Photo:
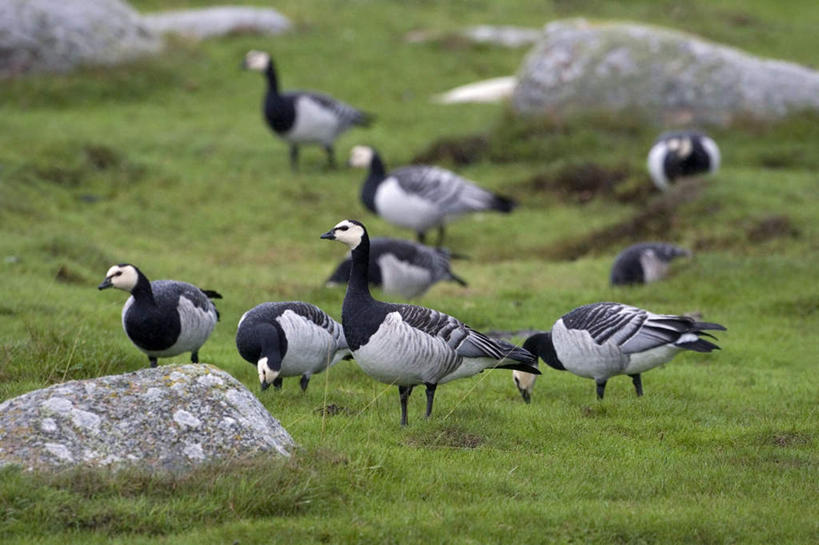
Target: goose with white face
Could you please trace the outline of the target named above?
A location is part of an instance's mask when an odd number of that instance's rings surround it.
[[[111,266],[107,272],[104,280],[98,287],[98,289],[115,288],[131,292],[138,282],[138,275],[136,270],[132,265],[122,264]]]
[[[361,145],[356,145],[351,149],[349,161],[348,162],[349,166],[359,168],[369,168],[374,155],[374,151],[372,147]]]
[[[264,72],[267,68],[270,61],[270,55],[266,52],[255,50],[251,50],[246,54],[243,67],[249,70]]]
[[[355,250],[361,242],[365,234],[365,230],[362,224],[354,220],[347,219],[340,222],[329,231],[321,235],[321,239],[335,240],[339,241],[347,245],[351,250]]]

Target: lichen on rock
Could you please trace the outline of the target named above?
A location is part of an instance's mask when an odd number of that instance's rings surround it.
[[[62,467],[81,464],[92,466],[133,465],[154,469],[180,470],[202,462],[237,458],[264,452],[272,452],[286,456],[294,443],[290,436],[247,388],[224,371],[205,363],[145,369],[131,373],[70,382],[31,392],[0,403],[0,465],[14,464],[29,468]]]

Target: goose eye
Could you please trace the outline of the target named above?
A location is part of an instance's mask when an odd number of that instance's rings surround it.
[[[112,276],[120,276],[122,275],[122,271],[118,271]]]
[[[338,227],[337,230],[344,231],[348,230],[348,226],[340,226],[342,227]]]

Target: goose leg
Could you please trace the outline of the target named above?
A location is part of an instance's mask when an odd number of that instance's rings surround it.
[[[427,399],[426,412],[425,417],[428,418],[431,416],[432,409],[435,392],[438,384],[430,383],[425,383],[426,389],[426,395]]]
[[[325,145],[324,148],[327,154],[327,165],[329,169],[335,169],[336,165],[334,155],[334,149],[332,145]]]
[[[198,351],[195,351],[191,352],[191,362],[194,363],[199,363]]]
[[[602,400],[604,396],[604,393],[607,382],[607,380],[603,379],[595,379],[596,385],[597,399]]]
[[[310,378],[308,375],[302,375],[301,379],[300,380],[300,385],[302,392],[306,392]]]
[[[284,377],[278,376],[273,380],[272,385],[273,385],[275,389],[279,390],[282,388],[283,378]]]
[[[401,426],[406,426],[408,422],[407,415],[407,405],[408,399],[412,391],[413,386],[398,386],[399,391],[401,407]]]
[[[638,397],[642,396],[643,394],[642,384],[641,380],[641,376],[638,372],[638,374],[629,375],[632,379],[635,390]]]
[[[443,242],[445,233],[445,229],[444,225],[440,225],[438,229],[438,238],[436,246],[438,248],[442,247]]]
[[[290,162],[291,170],[295,171],[298,170],[298,164],[299,152],[298,145],[294,144],[291,144],[290,149]]]
[[[417,238],[419,243],[424,244],[425,242],[426,236],[425,232],[418,232],[417,234]]]
[[[149,357],[149,361],[151,369],[152,368],[156,368],[157,366],[157,358],[155,357]]]

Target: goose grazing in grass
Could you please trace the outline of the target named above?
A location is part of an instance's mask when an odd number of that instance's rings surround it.
[[[531,353],[508,343],[491,339],[450,316],[428,308],[405,304],[395,304],[376,300],[370,295],[368,278],[370,242],[364,225],[354,220],[344,220],[320,237],[324,239],[337,240],[347,245],[352,252],[352,266],[342,309],[342,324],[348,344],[358,364],[366,374],[379,381],[398,386],[401,406],[401,425],[407,425],[407,401],[414,386],[424,383],[427,397],[426,416],[430,417],[436,387],[449,381],[474,375],[488,368],[516,369],[539,374],[534,364],[537,359]]]
[[[268,88],[263,107],[264,116],[270,128],[279,136],[290,144],[290,156],[291,168],[295,170],[298,166],[299,144],[319,144],[326,150],[329,167],[334,168],[335,162],[333,144],[339,135],[353,126],[368,126],[372,120],[372,115],[361,111],[345,103],[324,94],[306,91],[280,92],[277,74],[272,58],[265,52],[252,50],[247,53],[244,62],[244,68],[265,73],[268,83]]]
[[[640,374],[670,361],[681,349],[699,352],[710,352],[720,347],[699,336],[714,337],[705,330],[725,330],[724,326],[714,323],[698,322],[688,316],[654,314],[646,310],[617,303],[603,302],[578,307],[556,321],[550,332],[534,334],[525,341],[524,348],[537,355],[547,364],[557,370],[567,370],[576,375],[594,379],[596,383],[597,397],[603,399],[606,383],[613,376],[626,374],[631,377],[638,397],[643,394]]]
[[[663,279],[666,275],[671,262],[676,258],[681,256],[690,257],[692,253],[686,249],[666,243],[658,242],[644,242],[627,247],[616,258],[613,264],[610,276],[611,285],[624,285],[650,283]]]
[[[434,248],[415,242],[383,237],[375,237],[370,242],[370,249],[368,275],[370,284],[381,287],[384,295],[396,295],[406,298],[412,298],[422,295],[433,285],[442,280],[453,281],[465,287],[467,283],[450,270],[450,252],[442,248]],[[347,284],[352,264],[352,257],[347,257],[336,269],[327,281],[328,286]]]
[[[302,391],[306,391],[311,376],[324,370],[350,354],[341,325],[319,308],[309,303],[296,301],[292,302],[273,302],[263,303],[246,312],[239,321],[236,337],[236,345],[241,357],[256,366],[262,390],[267,389],[271,384],[277,389],[281,388],[283,377],[301,376],[300,384]]]
[[[136,266],[129,264],[111,266],[98,290],[114,287],[131,293],[122,310],[122,322],[124,331],[133,344],[148,356],[151,367],[157,367],[157,358],[175,356],[185,352],[191,352],[191,362],[199,363],[198,350],[206,342],[220,316],[210,299],[221,299],[221,295],[215,291],[203,290],[189,283],[171,280],[150,281]]]
[[[649,152],[647,161],[649,173],[656,187],[663,191],[669,190],[671,184],[678,179],[716,171],[719,167],[721,158],[719,149],[716,144],[711,138],[697,131],[676,131],[664,133],[658,138]]]
[[[426,231],[436,227],[439,232],[437,246],[442,246],[445,224],[466,213],[485,211],[511,212],[516,205],[511,199],[497,195],[450,171],[439,167],[419,165],[406,166],[387,173],[381,157],[373,148],[366,146],[356,146],[352,149],[349,162],[351,166],[370,169],[361,191],[361,198],[364,205],[370,210],[394,225],[411,229],[417,233],[419,242],[424,243]]]

